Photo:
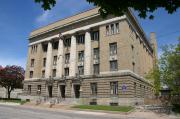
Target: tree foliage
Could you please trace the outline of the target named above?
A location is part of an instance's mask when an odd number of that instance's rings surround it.
[[[132,8],[137,11],[139,16],[142,18],[146,18],[148,13],[150,13],[150,15],[148,16],[151,20],[154,16],[153,17],[153,12],[159,8],[163,8],[170,14],[174,13],[180,6],[180,0],[145,0],[141,1],[131,0],[85,0],[88,2],[94,4],[94,6],[96,6],[100,7],[99,11],[102,16],[105,17],[109,14],[112,14],[116,16],[120,16],[127,12],[128,8]],[[40,3],[43,9],[45,10],[49,10],[53,7],[55,6],[57,0],[35,0],[35,2]]]
[[[5,88],[6,88],[8,94],[8,98],[10,98],[10,95],[11,91],[15,89],[16,88],[22,88],[22,82],[24,79],[24,72],[25,72],[23,68],[19,66],[6,66],[6,67],[1,69],[0,72],[0,85]]]

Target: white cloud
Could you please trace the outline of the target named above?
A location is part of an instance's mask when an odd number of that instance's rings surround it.
[[[93,5],[88,3],[86,0],[78,0],[78,3],[77,0],[65,0],[67,1],[61,0],[57,0],[57,1],[56,5],[52,9],[48,11],[44,11],[35,19],[35,23],[36,27],[40,27],[56,21],[67,17],[75,14],[79,12],[81,12],[90,8],[92,8]]]
[[[15,65],[22,66],[24,69],[26,65],[26,58],[17,59],[13,58],[0,58],[0,66],[1,64],[4,68],[6,65]]]

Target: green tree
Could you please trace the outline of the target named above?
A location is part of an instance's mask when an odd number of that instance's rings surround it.
[[[141,1],[131,0],[85,0],[88,2],[94,4],[94,6],[96,6],[100,7],[99,11],[103,17],[107,16],[108,14],[112,14],[116,16],[120,16],[127,12],[128,8],[132,8],[137,11],[139,16],[142,18],[146,18],[148,13],[152,13],[149,15],[150,20],[151,19],[153,18],[153,12],[159,8],[163,8],[170,14],[174,13],[180,6],[180,0],[145,0]],[[45,10],[49,10],[53,7],[55,6],[57,0],[34,0],[35,2],[40,3],[43,9]]]
[[[19,66],[7,66],[4,68],[0,69],[0,85],[5,88],[6,88],[8,95],[8,99],[10,99],[10,97],[11,91],[15,89],[16,88],[22,88],[22,82],[24,79],[24,72],[25,72],[23,68]]]

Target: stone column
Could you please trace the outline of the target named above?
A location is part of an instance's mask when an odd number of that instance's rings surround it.
[[[59,41],[58,54],[57,67],[57,77],[62,77],[63,73],[63,61],[64,57],[63,50],[64,50],[63,41],[61,38]]]
[[[51,68],[52,70],[51,65],[52,60],[51,62],[52,58],[52,44],[50,41],[48,44],[48,48],[46,58],[46,63],[45,74],[45,78],[49,78],[51,75]]]
[[[91,36],[89,31],[88,30],[85,34],[85,53],[84,57],[85,55],[84,68],[84,74],[86,75],[90,75],[91,73]]]
[[[71,43],[70,56],[70,71],[69,75],[71,76],[75,76],[76,72],[76,37],[73,35],[71,38]]]

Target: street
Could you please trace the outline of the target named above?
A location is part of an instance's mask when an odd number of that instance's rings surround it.
[[[154,113],[150,112],[134,112],[130,114],[115,114],[99,112],[80,111],[74,110],[65,110],[61,109],[56,110],[52,109],[33,108],[20,106],[14,106],[0,105],[0,119],[177,119],[179,118],[175,117],[164,115],[158,115]]]

